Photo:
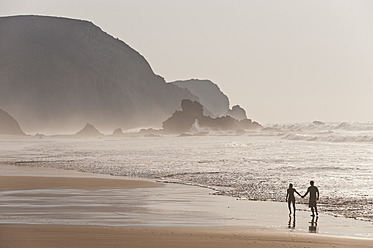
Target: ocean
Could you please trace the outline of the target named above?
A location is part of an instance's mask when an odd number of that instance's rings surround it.
[[[306,192],[310,180],[314,181],[320,192],[319,210],[328,214],[352,218],[363,221],[373,221],[373,123],[301,123],[303,124],[267,125],[263,131],[213,132],[194,126],[190,133],[181,136],[169,135],[150,137],[130,135],[122,137],[105,136],[100,138],[82,139],[67,137],[52,137],[0,138],[0,163],[8,163],[20,166],[48,167],[94,173],[151,178],[162,182],[175,183],[198,186],[215,190],[215,194],[226,195],[244,200],[267,201],[285,201],[286,193],[289,183],[293,183],[295,188],[302,194]],[[307,204],[307,199],[297,198],[297,203]]]

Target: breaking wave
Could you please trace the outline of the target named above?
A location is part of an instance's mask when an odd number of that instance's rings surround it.
[[[273,135],[281,136],[282,139],[290,140],[309,141],[332,142],[373,142],[373,123],[348,123],[344,122],[340,123],[329,123],[316,122],[312,123],[290,124],[281,125],[277,124],[265,128],[262,130]]]
[[[280,124],[268,125],[265,129],[269,130],[282,132],[297,131],[329,131],[333,130],[340,131],[373,131],[373,122],[361,123],[357,122],[351,123],[344,122],[340,123],[332,122],[328,123],[318,122],[316,121],[312,123],[306,123],[284,124]]]
[[[373,142],[373,134],[371,135],[346,136],[340,135],[327,135],[307,134],[294,134],[290,133],[292,134],[287,134],[281,137],[284,139],[291,140],[316,141],[327,142]]]

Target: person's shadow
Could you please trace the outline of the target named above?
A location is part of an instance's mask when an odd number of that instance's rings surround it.
[[[295,220],[295,215],[289,215],[288,227],[289,229],[293,229],[295,228],[296,218]]]
[[[317,227],[318,217],[317,215],[315,219],[315,216],[313,216],[310,223],[309,230],[310,233],[317,233]]]

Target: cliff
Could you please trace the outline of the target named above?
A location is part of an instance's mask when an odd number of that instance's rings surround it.
[[[231,108],[233,109],[229,109],[226,114],[226,115],[231,117],[237,120],[242,120],[247,119],[246,111],[241,107],[238,105],[236,105]]]
[[[163,78],[155,74],[146,60],[136,51],[122,41],[111,36],[90,22],[63,18],[35,16],[16,16],[12,17],[0,17],[0,107],[12,113],[27,131],[59,131],[74,130],[88,122],[95,123],[100,130],[112,130],[117,127],[128,128],[139,126],[159,126],[162,121],[173,113],[183,99],[199,99],[189,91],[165,82]]]

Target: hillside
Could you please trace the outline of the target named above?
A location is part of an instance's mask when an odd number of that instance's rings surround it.
[[[100,130],[112,130],[119,127],[124,128],[129,128],[141,126],[158,126],[179,107],[182,99],[199,100],[187,90],[165,82],[163,78],[155,74],[143,56],[123,42],[109,35],[90,22],[56,17],[26,16],[0,17],[0,108],[10,112],[28,132],[57,131],[75,130],[88,122],[93,124]]]

